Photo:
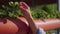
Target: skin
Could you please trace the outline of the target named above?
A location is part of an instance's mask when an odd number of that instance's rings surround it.
[[[30,12],[30,7],[24,2],[20,2],[19,8],[22,12],[25,19],[26,18],[27,21],[33,33],[34,34],[36,34],[38,28],[34,21],[33,20],[33,19]]]

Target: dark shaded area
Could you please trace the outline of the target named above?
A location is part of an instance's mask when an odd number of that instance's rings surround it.
[[[6,18],[0,18],[0,22],[3,22],[5,24],[7,22]]]
[[[58,0],[32,0],[34,1],[30,0],[31,1],[27,0],[29,1],[28,4],[30,5],[34,5],[32,6],[36,5],[40,5],[47,4],[57,3]]]
[[[21,2],[22,1],[26,2],[29,6],[39,5],[44,4],[56,3],[57,3],[58,0],[4,0],[0,0],[0,9],[2,4],[3,5],[4,3],[4,5],[8,5],[8,2],[10,1],[14,1],[15,2],[16,1]]]
[[[57,29],[57,34],[59,34],[60,32],[60,28]]]

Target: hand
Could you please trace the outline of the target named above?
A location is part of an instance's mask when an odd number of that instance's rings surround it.
[[[24,17],[27,18],[31,17],[30,11],[30,7],[24,2],[20,2],[20,4],[19,8],[22,12]]]
[[[30,7],[24,2],[20,2],[20,6],[19,7],[23,14],[23,15],[26,19],[33,33],[35,34],[37,30],[37,25],[36,27],[35,23],[32,18],[30,11]]]

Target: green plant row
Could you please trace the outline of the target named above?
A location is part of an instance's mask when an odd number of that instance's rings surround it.
[[[54,4],[50,4],[38,6],[31,7],[32,16],[35,18],[60,18],[60,13],[57,8],[57,4],[56,3]]]
[[[56,3],[54,4],[50,4],[38,6],[31,6],[31,13],[33,18],[60,18],[60,13],[57,9],[57,4]],[[0,9],[0,17],[9,17],[13,18],[17,17],[22,16],[22,14],[20,10],[18,8],[19,3],[17,2],[9,2],[9,5],[8,6],[2,5],[2,9]]]

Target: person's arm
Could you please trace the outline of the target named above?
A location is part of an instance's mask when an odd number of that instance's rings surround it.
[[[34,21],[33,20],[33,19],[30,12],[30,7],[24,2],[20,2],[20,4],[19,8],[22,12],[24,17],[25,17],[28,22],[30,27],[33,32],[33,34],[36,34],[38,28]]]

